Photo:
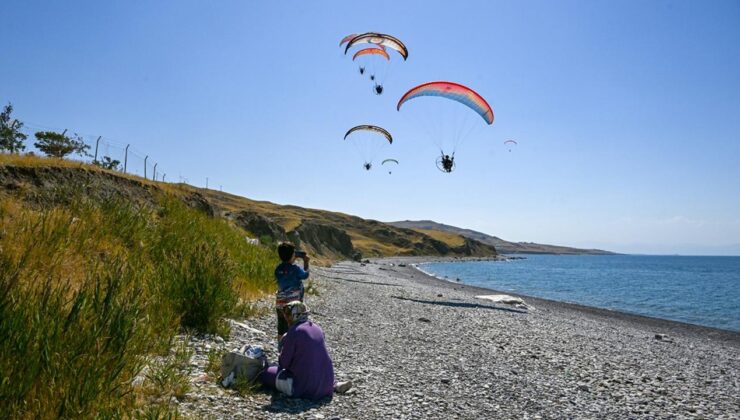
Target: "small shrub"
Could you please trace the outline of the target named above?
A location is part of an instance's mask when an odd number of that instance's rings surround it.
[[[257,381],[250,381],[243,377],[237,377],[232,387],[239,395],[243,396],[247,396],[256,394],[261,388],[261,384]]]
[[[182,399],[190,389],[189,375],[191,370],[189,363],[192,356],[192,352],[188,346],[188,338],[176,345],[173,351],[169,356],[165,357],[158,363],[154,363],[150,368],[146,375],[146,394],[156,402],[169,401],[172,396]]]
[[[221,366],[223,358],[226,353],[226,350],[213,347],[208,351],[207,358],[206,372],[210,378],[213,378],[217,381],[221,380],[220,376],[221,374]]]
[[[225,316],[233,314],[240,296],[252,296],[274,288],[272,277],[272,253],[261,247],[247,244],[239,232],[222,220],[215,220],[194,211],[177,200],[164,201],[160,214],[161,220],[159,242],[153,245],[153,251],[159,264],[158,277],[167,288],[162,295],[168,299],[181,319],[181,326],[201,332],[214,333],[219,332],[219,322]]]
[[[271,307],[254,301],[240,301],[236,306],[232,312],[231,315],[238,318],[250,318],[261,317],[266,315],[270,313]]]
[[[311,280],[306,283],[305,289],[304,291],[306,295],[315,296],[320,296],[320,292],[318,288],[318,287],[314,281]]]

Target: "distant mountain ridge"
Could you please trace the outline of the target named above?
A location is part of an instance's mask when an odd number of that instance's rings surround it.
[[[544,244],[540,244],[529,242],[510,242],[497,237],[469,229],[461,228],[428,220],[413,221],[407,220],[405,221],[387,222],[387,224],[398,227],[412,229],[428,234],[434,231],[460,235],[495,247],[497,252],[505,254],[519,253],[542,254],[575,255],[610,255],[615,253],[608,251],[597,249],[583,249],[563,246]]]

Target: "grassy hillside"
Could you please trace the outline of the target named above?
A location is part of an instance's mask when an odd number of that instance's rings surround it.
[[[500,238],[476,231],[438,223],[430,220],[412,221],[408,221],[389,222],[388,224],[398,227],[413,229],[419,231],[436,238],[441,238],[445,235],[457,235],[484,243],[495,247],[498,252],[508,254],[519,253],[542,254],[552,254],[593,255],[602,255],[613,254],[612,252],[596,249],[584,249],[554,245],[540,244],[529,242],[512,242],[504,240]]]
[[[252,300],[274,290],[273,270],[276,260],[273,243],[287,238],[326,261],[360,256],[403,255],[495,255],[495,248],[457,235],[415,231],[339,213],[273,204],[189,186],[155,182],[77,162],[24,156],[0,155],[0,384],[0,413],[13,418],[77,418],[130,416],[160,418],[170,415],[169,399],[187,392],[187,353],[171,352],[175,335],[181,331],[227,334],[224,318],[246,316],[253,310]],[[146,385],[135,388],[133,381],[146,365],[148,369]],[[251,245],[249,238],[260,238],[265,245]]]
[[[252,310],[251,299],[273,290],[274,250],[248,244],[242,231],[224,220],[216,219],[187,205],[182,197],[150,186],[147,182],[132,178],[116,178],[116,182],[139,185],[140,191],[118,191],[105,182],[107,174],[95,168],[63,165],[46,166],[32,158],[27,166],[0,165],[2,191],[0,201],[0,413],[11,418],[59,418],[120,417],[135,414],[156,419],[168,411],[171,396],[184,394],[188,383],[174,362],[153,363],[171,351],[174,335],[183,330],[225,334],[224,316],[244,316]],[[146,364],[149,368],[147,385],[137,389],[131,382]],[[34,177],[19,177],[20,172]]]
[[[433,238],[455,246],[459,246],[463,245],[465,241],[465,237],[461,235],[449,232],[442,231],[438,230],[428,229],[413,229],[419,232],[423,233]]]
[[[260,239],[268,245],[280,240],[292,240],[324,262],[349,258],[407,255],[491,256],[497,254],[494,247],[453,235],[444,236],[427,234],[341,213],[259,201],[217,191],[197,188],[187,185],[155,182],[74,162],[4,155],[0,160],[0,184],[6,187],[0,190],[0,197],[4,194],[23,195],[26,201],[43,204],[45,193],[73,180],[87,185],[86,193],[95,196],[114,196],[145,204],[151,203],[156,195],[165,192],[181,198],[185,202],[211,216],[222,218],[243,229],[250,237]]]

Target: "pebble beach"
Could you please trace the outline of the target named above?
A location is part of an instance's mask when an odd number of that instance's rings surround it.
[[[375,259],[365,263],[344,262],[328,267],[310,269],[318,294],[308,294],[305,300],[313,313],[312,320],[323,328],[338,381],[353,381],[349,392],[319,401],[292,399],[267,391],[241,393],[221,387],[206,371],[207,355],[212,348],[231,350],[245,344],[262,345],[271,361],[277,360],[274,311],[253,319],[232,321],[231,335],[226,341],[218,337],[193,337],[190,342],[193,352],[190,369],[191,389],[184,397],[173,402],[182,414],[196,418],[257,418],[356,419],[599,418],[692,418],[725,419],[740,418],[740,333],[522,296],[526,306],[497,303],[476,297],[498,292],[434,278],[413,267],[424,258]]]

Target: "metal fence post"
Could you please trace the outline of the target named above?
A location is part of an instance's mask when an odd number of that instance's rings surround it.
[[[153,181],[156,181],[156,171],[158,163],[155,163],[153,170]]]
[[[162,179],[163,184],[165,182],[166,174],[167,173],[164,173]]]
[[[147,176],[147,165],[148,155],[146,155],[144,165],[144,177],[146,180]]]
[[[101,140],[102,136],[99,136],[96,141],[95,153],[94,160],[93,162],[97,162],[98,153],[99,141]]]
[[[127,159],[128,151],[130,144],[127,144],[126,148],[125,149],[124,167],[124,174],[126,173],[127,169]]]

